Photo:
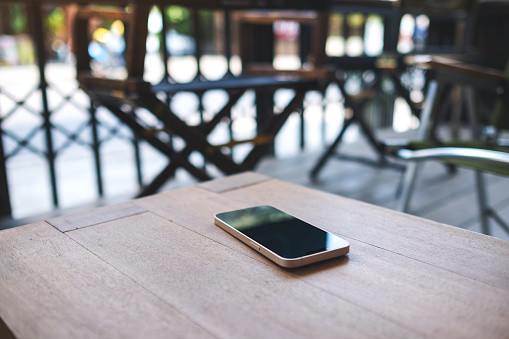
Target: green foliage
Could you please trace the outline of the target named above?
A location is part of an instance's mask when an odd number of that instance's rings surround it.
[[[166,11],[167,18],[170,23],[171,27],[181,34],[192,35],[192,24],[191,15],[190,11],[186,8],[179,6],[169,6]]]
[[[24,6],[19,4],[15,4],[10,7],[10,13],[11,19],[10,26],[13,31],[15,34],[19,34],[23,33],[27,31],[27,21],[24,9]]]
[[[193,28],[192,15],[190,10],[184,7],[178,6],[169,6],[166,11],[166,15],[167,19],[171,26],[171,28],[175,29],[178,33],[193,36]],[[209,11],[200,11],[198,15],[200,21],[201,33],[204,40],[208,42],[213,40],[213,20],[214,22],[213,12]]]
[[[51,30],[57,30],[66,25],[66,17],[65,12],[61,7],[57,7],[49,14],[47,18],[47,22]]]

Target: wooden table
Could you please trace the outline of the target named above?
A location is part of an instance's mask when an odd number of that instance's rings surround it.
[[[80,214],[57,218],[0,232],[0,318],[0,336],[66,338],[75,337],[128,338],[180,337],[255,338],[304,337],[314,338],[373,337],[508,338],[509,331],[509,242],[322,192],[271,179],[254,173],[245,173]],[[351,243],[351,253],[344,257],[298,269],[282,269],[213,224],[214,213],[258,204],[270,204],[343,237]]]

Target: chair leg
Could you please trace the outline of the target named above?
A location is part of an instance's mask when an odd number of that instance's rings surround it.
[[[494,210],[490,208],[488,211],[489,211],[489,215],[509,234],[509,225],[505,222],[501,218]]]
[[[429,138],[432,131],[430,128],[433,121],[432,117],[434,109],[437,103],[435,99],[439,90],[439,85],[436,80],[432,80],[429,85],[426,97],[426,101],[421,113],[421,122],[416,139],[419,140],[425,140]],[[397,210],[404,212],[408,212],[411,195],[414,187],[420,164],[415,162],[412,162],[407,165],[402,184],[401,193]]]
[[[408,212],[411,197],[415,184],[419,169],[421,163],[413,162],[408,164],[405,172],[402,185],[401,194],[397,208],[398,211],[404,212]]]
[[[315,166],[310,173],[310,177],[312,180],[316,179],[319,173],[327,161],[334,153],[339,144],[342,140],[343,136],[347,129],[353,121],[353,118],[348,118],[350,119],[345,120],[341,131],[336,139],[323,154]]]
[[[476,177],[476,181],[478,201],[479,205],[482,233],[487,234],[485,235],[490,235],[489,218],[490,214],[489,209],[487,205],[487,200],[485,188],[484,178],[480,170],[475,172]]]
[[[417,140],[424,140],[429,139],[433,132],[432,128],[433,123],[438,118],[435,116],[433,116],[433,113],[437,104],[437,100],[435,100],[440,90],[438,82],[436,80],[432,80],[429,84],[428,89],[426,95],[426,100],[423,108],[421,114],[421,118],[420,125],[419,129],[417,133]]]
[[[508,234],[509,232],[509,226],[493,209],[488,206],[487,197],[484,178],[482,172],[476,170],[476,179],[479,205],[481,221],[482,231],[484,234],[491,235],[491,231],[489,223],[489,217],[493,218]]]

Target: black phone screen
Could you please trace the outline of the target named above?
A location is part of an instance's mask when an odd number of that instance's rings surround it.
[[[235,229],[282,257],[293,259],[325,251],[343,247],[345,242],[340,238],[292,216],[271,206],[259,206],[245,209],[217,214],[216,217]]]

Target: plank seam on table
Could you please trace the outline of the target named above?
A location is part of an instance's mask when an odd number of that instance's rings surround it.
[[[56,226],[51,223],[51,219],[47,220],[43,220],[51,226],[55,228],[62,233],[67,233],[67,232],[94,226],[107,222],[113,221],[115,220],[119,220],[133,216],[145,213],[148,211],[144,210],[143,211],[139,211],[131,214],[127,214],[113,219],[108,219],[102,220],[92,224],[78,227],[74,227],[73,229],[64,230],[64,231],[61,230]],[[143,207],[136,205],[137,206],[141,208]]]
[[[328,231],[334,234],[361,242],[369,246],[372,246],[389,252],[430,266],[439,269],[476,282],[481,283],[492,288],[505,291],[503,288],[494,285],[488,282],[482,281],[477,279],[473,277],[465,276],[465,275],[431,263],[415,258],[409,256],[402,253],[395,252],[392,250],[388,249],[363,241],[351,236],[344,235],[340,233],[332,231]],[[436,223],[446,227],[449,227],[454,229],[472,232],[472,231],[464,229],[454,226],[437,222]],[[272,178],[270,181],[283,182],[289,185],[295,186],[303,188],[310,189],[310,188],[282,181],[282,180]],[[380,206],[372,205],[378,209],[388,210],[393,213],[402,213],[397,211],[391,210]],[[409,217],[429,221],[431,220],[418,216],[408,214]],[[240,198],[237,198],[234,200],[240,201],[247,204],[251,203]],[[487,235],[482,234],[478,234],[479,236],[483,236],[487,237]],[[216,194],[220,195],[227,192],[221,192]],[[368,204],[364,202],[358,201],[359,203]],[[266,183],[265,181],[260,183]]]
[[[466,276],[460,273],[456,272],[450,270],[418,259],[410,257],[401,253],[395,252],[391,250],[372,244],[366,242],[355,238],[350,236],[338,234],[339,233],[332,231],[328,232],[335,234],[344,238],[347,240],[351,239],[364,244],[368,246],[371,246],[379,249],[414,261],[419,262],[423,264],[458,276],[464,278],[477,282],[495,289],[506,292],[508,291],[498,286],[495,286],[483,281],[478,280],[474,278]]]
[[[218,191],[213,191],[203,187],[198,186],[194,186],[197,188],[201,190],[202,190],[213,193],[224,193],[229,192],[234,190],[243,188],[251,186],[256,185],[262,182],[268,181],[269,179],[266,180],[254,183],[250,183],[242,186],[228,188],[224,190]]]
[[[251,172],[245,172],[238,174],[239,176],[244,175],[248,175],[250,174],[259,176],[258,180],[254,181],[250,181],[238,184],[231,187],[227,187],[223,189],[215,190],[210,189],[205,186],[209,183],[212,183],[218,181],[228,179],[226,178],[221,178],[200,184],[195,185],[195,187],[210,192],[217,194],[227,192],[234,190],[251,186],[264,182],[271,180],[273,180],[273,178],[264,175],[259,173]],[[260,178],[264,176],[266,178]]]
[[[309,282],[305,280],[300,278],[297,274],[291,272],[291,269],[287,269],[281,268],[274,263],[267,261],[261,260],[256,256],[250,256],[238,250],[200,233],[181,224],[177,222],[160,215],[157,212],[147,211],[147,213],[150,213],[186,230],[194,233],[200,236],[212,241],[249,259],[255,260],[255,261],[273,269],[278,269],[285,274],[297,279],[303,283],[311,287],[321,291],[334,298],[339,299],[349,304],[353,305],[362,309],[369,313],[374,315],[388,322],[417,334],[422,335],[422,333],[418,332],[413,329],[394,321],[363,306],[343,298]],[[250,246],[245,245],[245,246],[261,256],[260,254],[249,247]],[[211,192],[218,195],[220,193]]]
[[[180,314],[186,319],[197,326],[202,329],[213,337],[217,338],[217,336],[212,333],[206,328],[205,328],[200,324],[196,322],[191,318],[190,318],[184,313],[183,313],[177,308],[170,304],[147,288],[125,273],[97,254],[82,244],[71,237],[70,237],[68,233],[74,231],[78,231],[82,228],[63,232],[62,232],[67,238],[78,245],[104,263],[131,281],[145,291],[159,300],[173,310]],[[155,214],[149,211],[143,212],[116,219],[106,221],[102,223],[94,224],[97,225],[114,221],[143,214]],[[162,219],[167,220],[166,217]],[[48,224],[52,226],[49,222]]]

